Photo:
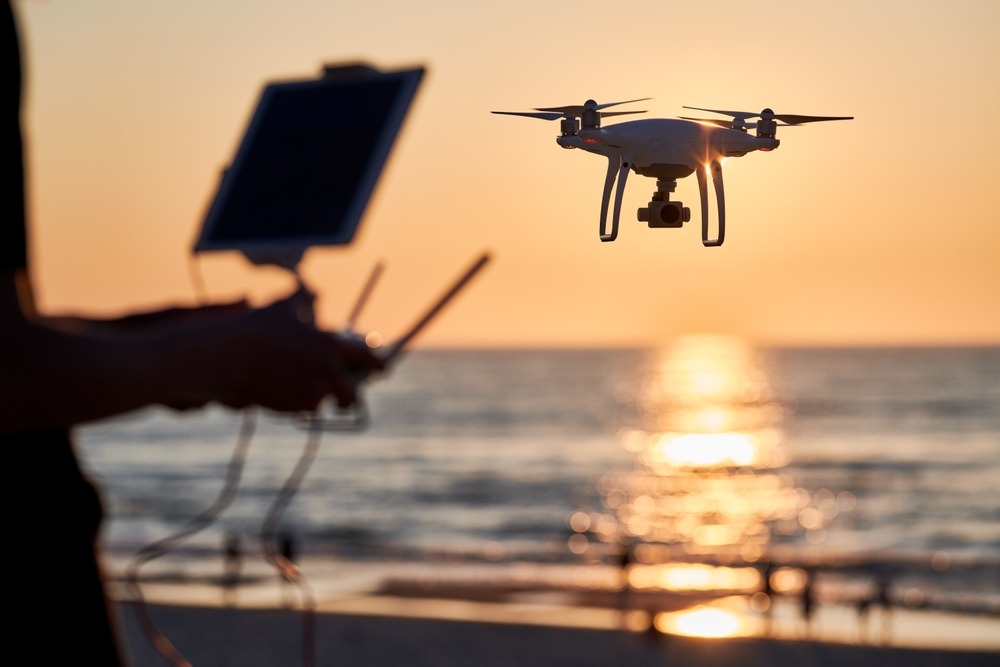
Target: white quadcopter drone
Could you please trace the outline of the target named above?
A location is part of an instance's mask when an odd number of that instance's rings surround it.
[[[640,175],[657,179],[657,187],[647,207],[638,208],[638,221],[648,223],[649,228],[679,228],[690,219],[690,210],[679,201],[670,201],[669,196],[676,189],[676,180],[696,173],[699,185],[702,225],[702,241],[705,246],[721,246],[725,236],[725,214],[722,163],[725,158],[742,156],[754,150],[771,151],[781,143],[775,137],[778,125],[791,126],[820,121],[849,120],[854,117],[813,116],[777,114],[767,107],[759,113],[683,107],[731,116],[732,120],[687,118],[634,120],[601,128],[601,116],[636,114],[645,111],[600,111],[608,107],[651,99],[642,98],[628,101],[597,104],[593,99],[579,105],[536,109],[530,112],[495,111],[491,113],[551,120],[561,119],[561,133],[556,142],[564,148],[578,148],[608,157],[608,165],[602,201],[599,233],[602,242],[611,242],[617,238],[623,192],[630,168]],[[709,236],[707,171],[711,171],[718,207],[718,231],[715,239]],[[617,184],[611,228],[607,230],[607,216],[611,193],[617,178]],[[755,137],[746,131],[756,128]],[[760,119],[753,123],[746,122],[754,118]]]

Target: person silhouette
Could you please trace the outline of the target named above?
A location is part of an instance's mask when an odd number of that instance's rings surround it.
[[[871,604],[871,598],[870,594],[866,593],[858,597],[856,604],[856,608],[858,620],[859,640],[862,643],[868,643],[868,627],[869,623],[868,618],[869,611]]]
[[[72,430],[77,425],[158,404],[185,410],[215,402],[237,408],[256,406],[292,413],[314,410],[325,396],[333,396],[342,407],[355,404],[358,381],[383,365],[367,348],[317,329],[312,318],[313,296],[302,289],[267,306],[256,308],[242,302],[194,308],[172,308],[101,321],[77,317],[57,317],[37,311],[29,269],[24,142],[21,130],[22,64],[15,9],[9,0],[0,12],[5,94],[2,104],[2,174],[11,181],[3,191],[4,216],[0,220],[0,435],[10,470],[19,475],[19,485],[6,485],[6,508],[12,511],[10,533],[31,547],[31,557],[18,564],[31,576],[16,578],[27,588],[16,596],[20,608],[14,630],[50,620],[53,628],[72,628],[73,641],[47,641],[37,644],[44,656],[27,656],[29,662],[70,665],[81,661],[108,666],[125,664],[98,557],[97,544],[103,513],[99,491],[82,470],[73,445]]]
[[[299,583],[299,571],[296,562],[296,553],[294,536],[285,533],[280,536],[279,547],[278,571],[282,589],[282,606],[288,608],[294,607],[294,596],[295,588]]]
[[[891,580],[888,572],[880,571],[876,577],[876,603],[879,609],[881,628],[880,640],[882,644],[887,645],[891,642],[892,630],[892,599],[890,595]]]
[[[812,636],[812,622],[815,602],[814,581],[814,572],[808,569],[804,570],[805,578],[799,595],[800,601],[800,611],[804,626],[804,633],[807,638]]]
[[[761,581],[761,591],[764,619],[764,632],[765,636],[769,636],[772,631],[774,611],[775,595],[772,579],[776,569],[774,563],[768,560],[764,565],[760,573]]]
[[[239,536],[235,534],[227,534],[224,541],[224,569],[222,581],[223,593],[223,600],[227,606],[234,606],[236,598],[236,591],[239,585],[242,569],[242,553]]]

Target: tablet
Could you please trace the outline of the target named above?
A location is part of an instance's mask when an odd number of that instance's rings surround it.
[[[264,89],[230,167],[225,171],[205,217],[194,251],[239,250],[256,264],[275,264],[294,269],[306,248],[318,245],[345,245],[351,242],[423,75],[423,67],[383,72],[364,65],[326,67],[319,79],[271,82]]]

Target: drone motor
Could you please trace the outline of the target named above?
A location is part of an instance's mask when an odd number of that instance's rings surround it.
[[[561,132],[562,136],[572,136],[577,135],[580,129],[580,123],[578,119],[574,117],[570,117],[561,119]],[[563,146],[566,148],[571,148],[568,146]]]

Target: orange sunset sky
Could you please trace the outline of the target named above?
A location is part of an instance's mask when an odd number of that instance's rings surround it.
[[[387,269],[360,326],[394,335],[480,251],[489,249],[496,261],[420,340],[426,345],[647,345],[692,332],[732,333],[762,344],[1000,344],[1000,168],[1000,3],[993,0],[788,2],[507,2],[348,0],[18,0],[28,79],[26,110],[33,272],[43,309],[109,314],[195,300],[189,269],[190,249],[220,171],[229,160],[265,80],[316,76],[322,63],[362,59],[387,68],[424,64],[427,75],[353,246],[310,250],[302,270],[320,298],[321,319],[332,328],[345,317],[372,264],[384,259]],[[729,235],[721,248],[701,247],[696,180],[681,180],[675,196],[691,206],[694,220],[683,229],[650,230],[633,216],[655,188],[653,180],[630,175],[618,242],[598,241],[598,214],[605,167],[604,158],[555,146],[558,123],[489,114],[496,111],[649,97],[647,118],[685,115],[681,105],[856,117],[851,121],[779,129],[780,149],[729,160],[725,167]],[[212,299],[267,298],[290,288],[288,275],[250,266],[238,256],[214,253],[197,260]]]

